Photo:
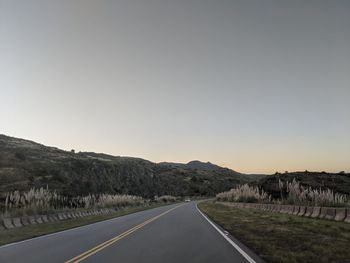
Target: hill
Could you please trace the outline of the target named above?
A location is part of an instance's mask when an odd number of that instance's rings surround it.
[[[219,192],[225,191],[239,184],[250,182],[258,177],[241,174],[227,168],[223,168],[213,164],[194,161],[184,165],[178,164],[162,163],[158,164],[138,158],[115,156],[100,153],[86,152],[76,153],[46,146],[32,141],[0,135],[0,196],[9,191],[18,190],[26,190],[32,187],[48,187],[55,190],[59,193],[71,196],[84,195],[91,193],[109,193],[132,194],[149,198],[166,194],[173,195],[203,195],[212,196]]]
[[[217,165],[213,164],[209,162],[203,162],[196,160],[192,161],[191,161],[186,164],[181,163],[163,162],[159,164],[164,165],[175,168],[190,169],[195,170],[214,171],[227,171],[229,170],[234,173],[239,174],[239,173],[234,171],[227,168],[224,168]]]

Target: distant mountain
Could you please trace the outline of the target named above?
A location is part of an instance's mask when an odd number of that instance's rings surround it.
[[[196,160],[192,161],[191,161],[186,164],[179,163],[163,162],[159,164],[165,165],[176,168],[189,169],[197,170],[212,171],[217,171],[224,170],[228,171],[229,170],[233,172],[234,173],[239,174],[241,174],[230,169],[221,167],[217,165],[213,164],[209,162],[203,162]]]
[[[196,161],[190,161],[187,165],[190,169],[194,169],[210,171],[219,170],[229,170],[231,169],[221,167],[217,165],[213,164],[209,162],[206,162],[206,163],[195,160]],[[232,169],[231,171],[236,173],[238,173],[234,171]]]
[[[196,173],[200,174],[204,172],[210,172],[225,175],[229,175],[237,177],[235,178],[240,178],[244,183],[248,183],[253,182],[265,177],[267,175],[261,174],[243,174],[228,168],[222,167],[215,164],[213,164],[209,162],[203,162],[196,160],[185,163],[187,164],[181,163],[163,162],[159,163],[159,165],[190,171],[196,171]]]
[[[140,195],[149,198],[166,194],[183,196],[188,195],[201,195],[212,196],[219,192],[225,191],[240,184],[254,181],[258,176],[244,175],[227,168],[223,168],[214,164],[195,161],[184,164],[163,163],[158,164],[139,158],[114,156],[102,153],[65,151],[54,147],[49,147],[32,141],[10,137],[5,135],[0,135],[0,198],[4,196],[5,192],[16,190],[26,190],[32,187],[48,187],[55,190],[59,193],[72,196],[103,192]]]

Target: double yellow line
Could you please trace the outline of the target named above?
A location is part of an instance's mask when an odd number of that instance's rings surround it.
[[[152,222],[177,208],[181,206],[182,205],[179,205],[166,211],[138,225],[137,225],[130,229],[98,245],[89,250],[65,262],[66,263],[72,263],[72,262],[76,263],[80,262],[89,257],[93,255],[123,238],[129,235],[139,229]]]

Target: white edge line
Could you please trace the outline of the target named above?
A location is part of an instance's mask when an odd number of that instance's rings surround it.
[[[85,228],[93,225],[105,222],[107,222],[119,219],[121,217],[130,215],[141,212],[164,207],[167,207],[167,204],[166,206],[162,206],[144,210],[129,214],[123,215],[124,216],[119,216],[112,218],[100,221],[95,222],[90,224],[84,225],[79,226],[68,229],[55,232],[54,233],[44,234],[36,237],[30,238],[23,240],[2,245],[1,244],[0,249],[15,245],[27,242],[34,240],[52,236],[62,234],[62,233],[74,231],[85,227]],[[63,222],[65,221],[60,221]]]
[[[256,261],[254,260],[243,250],[235,243],[222,232],[210,219],[200,211],[196,203],[196,207],[199,213],[212,225],[214,229],[218,231],[226,240],[227,241],[244,257],[249,263],[256,263]]]

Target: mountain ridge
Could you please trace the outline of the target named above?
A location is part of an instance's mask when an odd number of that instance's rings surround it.
[[[219,166],[208,161],[207,162],[203,162],[198,160],[192,160],[187,163],[183,163],[165,162],[161,162],[158,164],[164,165],[186,169],[195,169],[211,171],[218,170],[230,170],[235,173],[240,174],[242,173],[236,172],[236,171],[229,168]]]
[[[285,181],[299,180],[304,187],[322,188],[328,188],[341,193],[350,194],[350,174],[343,172],[338,173],[316,172],[303,172],[277,173],[273,175],[245,174],[207,162],[203,162],[196,160],[184,164],[167,162],[155,163],[138,157],[116,156],[102,153],[66,151],[55,147],[45,145],[32,141],[8,136],[0,134],[0,200],[9,191],[21,190],[25,191],[33,187],[47,187],[60,193],[71,196],[103,193],[120,194],[131,194],[138,195],[148,198],[163,195],[194,196],[212,196],[219,192],[226,191],[240,184],[247,183],[258,186],[273,195],[279,195],[278,184],[279,180]]]
[[[255,178],[241,174],[227,168],[223,168],[210,163],[204,163],[197,161],[190,162],[190,167],[179,168],[170,165],[158,164],[141,158],[116,156],[101,153],[65,151],[55,147],[47,146],[32,141],[4,135],[0,135],[0,196],[9,191],[20,190],[27,190],[32,187],[48,187],[60,193],[72,196],[106,192],[107,193],[132,194],[150,198],[157,195],[201,195],[212,196],[219,192],[227,190],[240,184],[252,182]]]

